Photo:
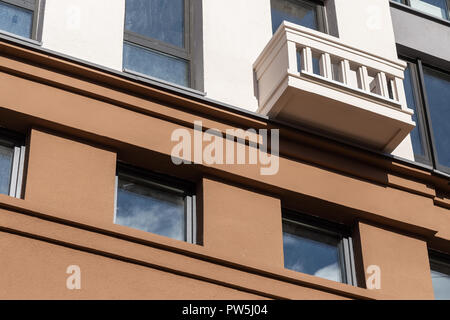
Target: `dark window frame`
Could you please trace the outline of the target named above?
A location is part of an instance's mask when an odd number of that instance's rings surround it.
[[[423,69],[424,67],[450,76],[450,72],[447,70],[441,69],[418,58],[413,59],[406,56],[400,55],[400,59],[408,62],[410,67],[412,66],[416,75],[411,74],[415,86],[414,95],[419,97],[420,99],[416,101],[418,110],[420,110],[417,117],[421,119],[422,123],[419,124],[419,129],[423,133],[422,137],[427,141],[422,141],[426,155],[425,159],[415,154],[414,153],[415,161],[429,165],[431,165],[437,170],[450,174],[450,168],[444,165],[439,163],[435,143],[436,140],[434,134],[430,113],[430,105],[428,100]]]
[[[42,39],[43,20],[44,16],[45,0],[0,0],[0,1],[14,6],[33,11],[33,16],[31,37],[26,39],[34,40],[40,42]],[[0,32],[4,32],[10,34],[15,37],[23,38],[23,37],[4,31],[0,30]]]
[[[408,67],[410,71],[412,83],[412,88],[416,105],[416,116],[418,121],[417,125],[420,132],[421,142],[424,150],[424,156],[414,154],[415,161],[428,165],[432,166],[433,164],[431,146],[429,142],[429,131],[426,124],[428,118],[425,113],[424,100],[424,93],[422,89],[422,81],[419,75],[418,59],[412,59],[405,56],[400,56],[400,59],[408,63]]]
[[[295,4],[296,3],[303,3],[309,5],[314,5],[315,7],[315,14],[317,25],[317,30],[323,33],[329,34],[329,30],[327,17],[325,5],[325,1],[321,0],[284,0]],[[271,2],[271,10],[272,8],[272,0]]]
[[[179,47],[168,43],[127,30],[125,26],[125,16],[124,19],[124,44],[127,43],[149,50],[155,51],[159,53],[171,56],[175,58],[181,59],[186,61],[188,65],[188,88],[203,91],[203,76],[201,71],[203,68],[203,57],[199,52],[198,43],[201,42],[202,34],[201,19],[198,19],[197,15],[201,16],[201,1],[195,0],[184,0],[184,48]],[[123,71],[145,77],[151,78],[157,81],[166,82],[166,81],[128,69],[123,69]],[[125,0],[125,6],[127,1]],[[177,84],[172,85],[179,86]],[[125,14],[126,16],[126,7]]]
[[[185,229],[186,238],[185,242],[193,244],[198,244],[198,229],[196,194],[196,187],[194,183],[151,171],[135,167],[131,165],[119,162],[116,169],[116,183],[115,190],[116,194],[115,198],[114,215],[114,222],[116,218],[118,200],[117,195],[119,178],[123,177],[129,180],[135,181],[142,185],[149,185],[153,187],[157,187],[165,191],[183,196],[185,200],[185,213],[184,211],[186,231]]]
[[[25,162],[26,155],[25,138],[20,134],[0,127],[0,145],[1,145],[7,148],[11,148],[14,153],[11,166],[11,174],[10,179],[9,192],[8,196],[18,198],[22,198],[24,192],[25,170]]]
[[[450,76],[450,72],[441,69],[427,64],[422,62],[419,58],[417,61],[419,77],[420,79],[421,87],[423,94],[423,102],[425,113],[427,120],[426,124],[428,132],[428,137],[430,145],[433,165],[436,169],[442,171],[446,173],[450,173],[450,168],[444,165],[439,163],[438,158],[437,150],[436,148],[435,139],[432,121],[431,122],[430,104],[428,100],[427,92],[425,83],[424,72],[423,68],[424,66],[429,69],[439,72],[443,73]]]
[[[355,258],[353,241],[350,230],[345,226],[300,212],[287,209],[282,209],[282,222],[285,223],[285,222],[299,225],[303,227],[326,235],[330,235],[334,237],[341,238],[338,245],[339,259],[339,263],[343,280],[342,278],[342,283],[354,286],[358,286],[355,262]]]
[[[416,106],[419,111],[417,117],[422,121],[419,125],[419,130],[421,130],[424,150],[427,156],[424,158],[419,155],[414,154],[415,161],[428,165],[430,165],[437,170],[450,175],[450,167],[443,165],[438,162],[437,151],[435,145],[435,138],[430,113],[430,106],[427,95],[424,76],[424,67],[450,76],[450,71],[435,66],[419,58],[412,58],[406,55],[400,54],[398,58],[408,63],[410,70],[415,69],[411,74],[413,79],[414,93],[416,100]]]

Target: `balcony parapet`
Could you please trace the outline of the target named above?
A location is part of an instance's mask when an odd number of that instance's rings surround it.
[[[406,64],[399,60],[390,60],[347,45],[338,38],[285,21],[279,28],[267,45],[254,64],[258,87],[259,112],[274,118],[278,118],[331,133],[369,147],[387,152],[392,152],[416,125],[412,120],[413,111],[407,107],[403,81]]]

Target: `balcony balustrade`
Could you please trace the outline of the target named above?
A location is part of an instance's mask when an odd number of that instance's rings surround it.
[[[259,112],[265,115],[336,136],[367,147],[387,152],[392,152],[416,125],[412,120],[413,110],[407,108],[403,83],[404,71],[407,65],[399,60],[390,60],[347,45],[338,38],[285,21],[276,32],[254,64],[258,88]]]

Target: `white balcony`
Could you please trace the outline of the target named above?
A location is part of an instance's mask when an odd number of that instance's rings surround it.
[[[413,110],[407,108],[403,84],[404,71],[406,64],[398,60],[388,60],[342,43],[338,38],[309,29],[292,23],[284,22],[276,32],[254,64],[258,87],[259,113],[298,125],[329,133],[364,146],[386,152],[392,152],[416,125],[412,120]]]

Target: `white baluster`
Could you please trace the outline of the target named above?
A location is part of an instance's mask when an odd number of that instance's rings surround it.
[[[401,108],[404,110],[408,109],[405,91],[404,89],[403,80],[397,77],[395,77],[393,83],[394,81],[395,87],[394,85],[393,90],[395,93],[394,98],[396,95],[397,99],[396,100],[401,104]]]
[[[328,79],[333,80],[332,78],[331,59],[330,55],[328,53],[324,53],[321,55],[320,62],[320,72],[322,76]]]
[[[365,91],[370,92],[370,85],[369,80],[368,71],[366,66],[360,66],[358,69],[358,78],[360,82],[361,86],[361,89]]]
[[[350,86],[351,86],[350,79],[350,62],[347,60],[343,60],[342,59],[341,64],[342,82],[347,85]]]
[[[302,53],[302,71],[304,71],[312,74],[313,72],[313,71],[312,52],[310,47],[304,47]]]
[[[289,40],[287,44],[288,54],[288,72],[293,74],[297,74],[299,71],[297,63],[297,46],[295,42],[290,41]]]
[[[389,95],[387,85],[387,81],[386,76],[384,72],[379,72],[378,74],[377,72],[376,79],[377,87],[379,91],[379,94],[384,97],[389,98]]]

